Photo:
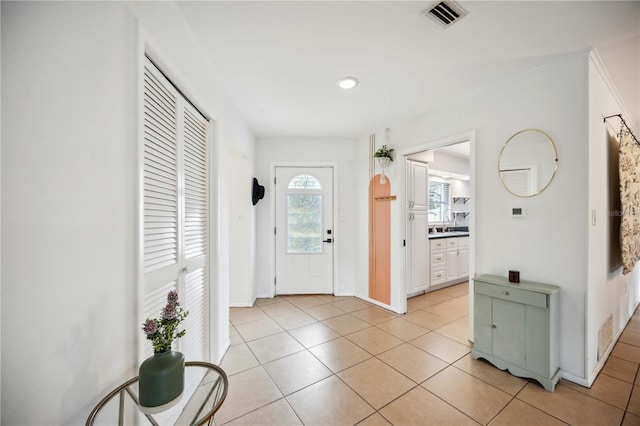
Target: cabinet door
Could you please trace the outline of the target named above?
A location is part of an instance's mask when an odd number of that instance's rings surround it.
[[[458,278],[464,278],[469,276],[469,247],[467,246],[465,247],[459,247],[458,257],[457,262],[458,260],[457,270],[458,268]]]
[[[485,353],[491,355],[493,350],[493,343],[492,339],[493,333],[492,322],[492,298],[486,295],[475,293],[474,296],[474,348],[477,350]]]
[[[550,343],[550,314],[549,309],[533,306],[526,306],[526,332],[525,332],[527,344],[526,353],[526,368],[544,377],[550,377],[555,373],[554,368],[551,364],[549,355],[551,350]]]
[[[448,247],[447,250],[446,271],[447,275],[447,281],[454,280],[458,278],[458,247]]]
[[[410,209],[427,210],[428,206],[428,166],[427,164],[409,161],[410,170],[409,181],[410,194],[408,200]]]
[[[427,211],[413,211],[409,213],[408,226],[408,236],[409,252],[407,270],[407,294],[409,294],[426,289],[428,285],[428,255],[429,257],[428,246],[429,242],[428,237],[428,218]]]
[[[493,350],[493,354],[497,357],[511,364],[524,368],[525,366],[525,305],[495,298],[492,298]]]

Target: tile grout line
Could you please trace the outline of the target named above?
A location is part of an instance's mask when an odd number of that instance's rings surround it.
[[[516,395],[514,395],[514,399],[516,399],[520,402],[553,418],[565,424],[570,424],[549,412],[543,410],[539,407],[534,406],[528,402],[522,399],[518,398],[518,396],[525,388],[529,383],[532,383],[532,379],[528,379],[528,383],[520,389]]]
[[[452,366],[458,370],[480,380],[484,383],[497,389],[505,393],[510,396],[509,401],[489,420],[492,421],[515,399],[552,417],[558,419],[556,417],[541,408],[532,406],[518,397],[531,381],[530,379],[514,396],[476,376],[463,370],[454,364],[470,354],[468,352],[451,362],[442,359],[416,346],[410,342],[433,332],[447,339],[459,344],[463,343],[451,337],[438,333],[439,329],[458,320],[462,317],[451,320],[447,322],[435,329],[428,329],[417,323],[407,320],[416,326],[426,330],[426,332],[409,340],[406,340],[378,327],[380,325],[396,319],[406,319],[405,316],[399,316],[391,317],[379,322],[372,323],[354,315],[354,313],[363,310],[376,307],[372,305],[363,307],[337,316],[349,315],[354,319],[367,323],[367,327],[344,334],[324,323],[324,321],[338,317],[331,317],[321,320],[308,313],[307,310],[319,306],[332,306],[333,302],[322,301],[319,305],[315,305],[309,308],[301,308],[287,300],[284,301],[288,303],[307,315],[311,316],[315,321],[312,323],[289,329],[285,329],[281,327],[285,333],[302,346],[300,350],[265,363],[258,360],[259,365],[267,374],[271,381],[278,390],[282,397],[263,406],[251,411],[252,412],[283,399],[294,412],[300,421],[301,420],[298,414],[289,403],[286,397],[273,381],[271,375],[264,369],[264,365],[287,357],[301,352],[306,351],[331,372],[331,375],[328,376],[293,392],[291,392],[288,396],[292,395],[304,389],[330,377],[335,376],[339,381],[345,385],[367,404],[374,411],[356,423],[360,423],[377,413],[384,419],[388,421],[380,412],[382,409],[418,387],[421,387],[428,392],[444,402],[466,417],[476,421],[471,417],[424,387],[423,384],[431,378]],[[340,373],[368,361],[374,358],[383,363],[390,368],[408,379],[414,384],[410,389],[388,402],[383,406],[377,409],[338,375]],[[392,350],[406,343],[407,343],[416,349],[445,362],[447,365],[420,383],[416,383],[415,381],[378,357],[381,355]],[[320,360],[311,350],[314,347],[342,338],[367,353],[370,357],[340,370],[335,372]],[[360,345],[349,337],[353,335],[372,328],[376,330],[399,340],[401,343],[381,352],[376,355]],[[320,324],[331,329],[334,332],[338,334],[338,337],[333,338],[321,343],[308,347],[291,334],[291,331],[314,324]],[[575,392],[601,402],[620,411],[622,409],[591,395],[583,393],[566,386],[569,389]],[[626,415],[631,396],[636,385],[635,376],[632,384],[632,388],[625,408],[623,411],[623,420]],[[242,340],[247,346],[255,358],[257,358],[248,343],[269,336],[265,336],[260,338],[247,341],[242,336],[236,329]],[[422,310],[445,303],[458,297],[463,297],[464,295],[451,297],[450,300],[427,306],[416,311]],[[275,318],[263,311],[260,306],[261,311],[270,318]],[[446,319],[432,312],[427,313]],[[622,380],[604,373],[602,373],[615,379]],[[250,413],[244,413],[241,417]],[[234,324],[231,325],[236,328]],[[334,306],[337,309],[341,309]]]

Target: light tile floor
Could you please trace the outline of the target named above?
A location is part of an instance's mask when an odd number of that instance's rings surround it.
[[[215,417],[215,425],[355,425],[478,425],[640,425],[640,311],[636,313],[628,324],[601,373],[590,390],[561,379],[554,393],[547,392],[537,382],[518,378],[470,356],[471,344],[468,340],[468,282],[409,299],[407,315],[397,315],[355,298],[325,295],[280,297],[258,300],[252,308],[232,308],[230,312],[231,346],[221,364],[229,376],[230,385],[228,397]]]

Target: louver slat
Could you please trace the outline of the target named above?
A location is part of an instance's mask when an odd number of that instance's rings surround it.
[[[190,312],[185,322],[185,328],[187,331],[184,341],[184,348],[185,358],[189,360],[193,359],[202,360],[209,359],[207,343],[209,317],[207,313],[208,300],[207,283],[207,272],[205,268],[200,268],[187,274],[185,282],[185,308]]]
[[[205,118],[188,107],[184,107],[185,118],[184,122],[185,136],[184,140],[185,156],[184,168],[185,178],[185,253],[186,259],[204,255],[206,251],[207,235],[207,212],[208,208],[207,179],[207,154],[206,131],[207,122]]]
[[[144,84],[144,174],[144,269],[146,273],[177,263],[178,223],[177,198],[178,197],[176,160],[177,156],[177,132],[176,128],[177,116],[176,99],[152,73],[149,69],[145,67]]]

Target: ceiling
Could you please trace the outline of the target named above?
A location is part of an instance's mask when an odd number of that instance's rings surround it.
[[[431,0],[423,1],[286,1],[282,2],[264,1],[177,1],[178,6],[191,29],[199,40],[224,89],[258,138],[346,138],[361,137],[373,132],[437,110],[478,89],[493,85],[509,76],[519,74],[584,49],[637,37],[640,33],[640,1],[589,1],[585,2],[463,1],[457,2],[469,14],[446,30],[419,12],[435,3]],[[361,82],[356,88],[346,91],[336,86],[337,79],[348,75],[357,77]]]

